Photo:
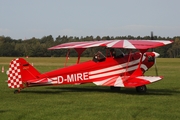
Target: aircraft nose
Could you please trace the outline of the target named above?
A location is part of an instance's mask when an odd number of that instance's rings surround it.
[[[160,54],[156,52],[153,52],[155,56],[156,57],[160,56]]]

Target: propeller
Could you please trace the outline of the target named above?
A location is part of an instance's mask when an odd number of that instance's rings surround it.
[[[158,76],[158,70],[156,64],[156,58],[155,61],[155,66],[156,76]]]
[[[154,63],[155,67],[156,76],[158,76],[158,71],[156,63],[156,59],[160,54],[156,52],[152,52],[155,54],[155,59]]]
[[[154,61],[155,68],[156,76],[158,76],[158,71],[156,63],[156,56],[157,58],[160,54],[156,52],[154,52],[154,48],[152,48],[152,50],[155,55],[155,63]],[[151,40],[154,40],[153,32],[151,30]]]

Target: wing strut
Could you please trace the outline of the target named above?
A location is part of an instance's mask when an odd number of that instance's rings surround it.
[[[65,68],[67,63],[67,62],[69,58],[70,49],[68,49],[66,56],[65,66],[64,64]]]
[[[141,56],[140,61],[138,67],[131,76],[134,77],[138,76],[142,76],[143,74],[141,68],[142,61],[144,53],[149,49],[141,49],[140,52],[141,52]]]
[[[127,71],[130,59],[131,59],[131,55],[132,51],[130,48],[128,60],[126,67],[126,71],[124,75],[125,76],[127,76]]]
[[[76,52],[78,53],[78,57],[77,64],[79,63],[81,54],[85,51],[83,50],[86,50],[86,48],[75,48]]]
[[[81,54],[83,53],[86,48],[75,48],[76,52],[78,53],[78,57],[77,64],[79,63]],[[66,56],[65,66],[64,64],[65,68],[67,63],[67,62],[69,58],[70,49],[68,49]]]

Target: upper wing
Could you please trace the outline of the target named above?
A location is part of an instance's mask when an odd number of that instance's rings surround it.
[[[60,44],[56,46],[49,48],[50,49],[61,49],[65,48],[69,49],[74,48],[86,48],[102,46],[107,47],[114,48],[118,48],[135,49],[147,49],[163,46],[171,43],[174,41],[168,40],[103,40],[101,41],[92,41],[76,42],[72,42]]]

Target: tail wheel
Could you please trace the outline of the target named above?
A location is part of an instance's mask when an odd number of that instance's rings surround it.
[[[14,94],[16,94],[20,93],[20,90],[14,90]]]
[[[142,85],[144,86],[140,86],[136,87],[136,91],[139,93],[145,93],[147,90],[146,85]]]

